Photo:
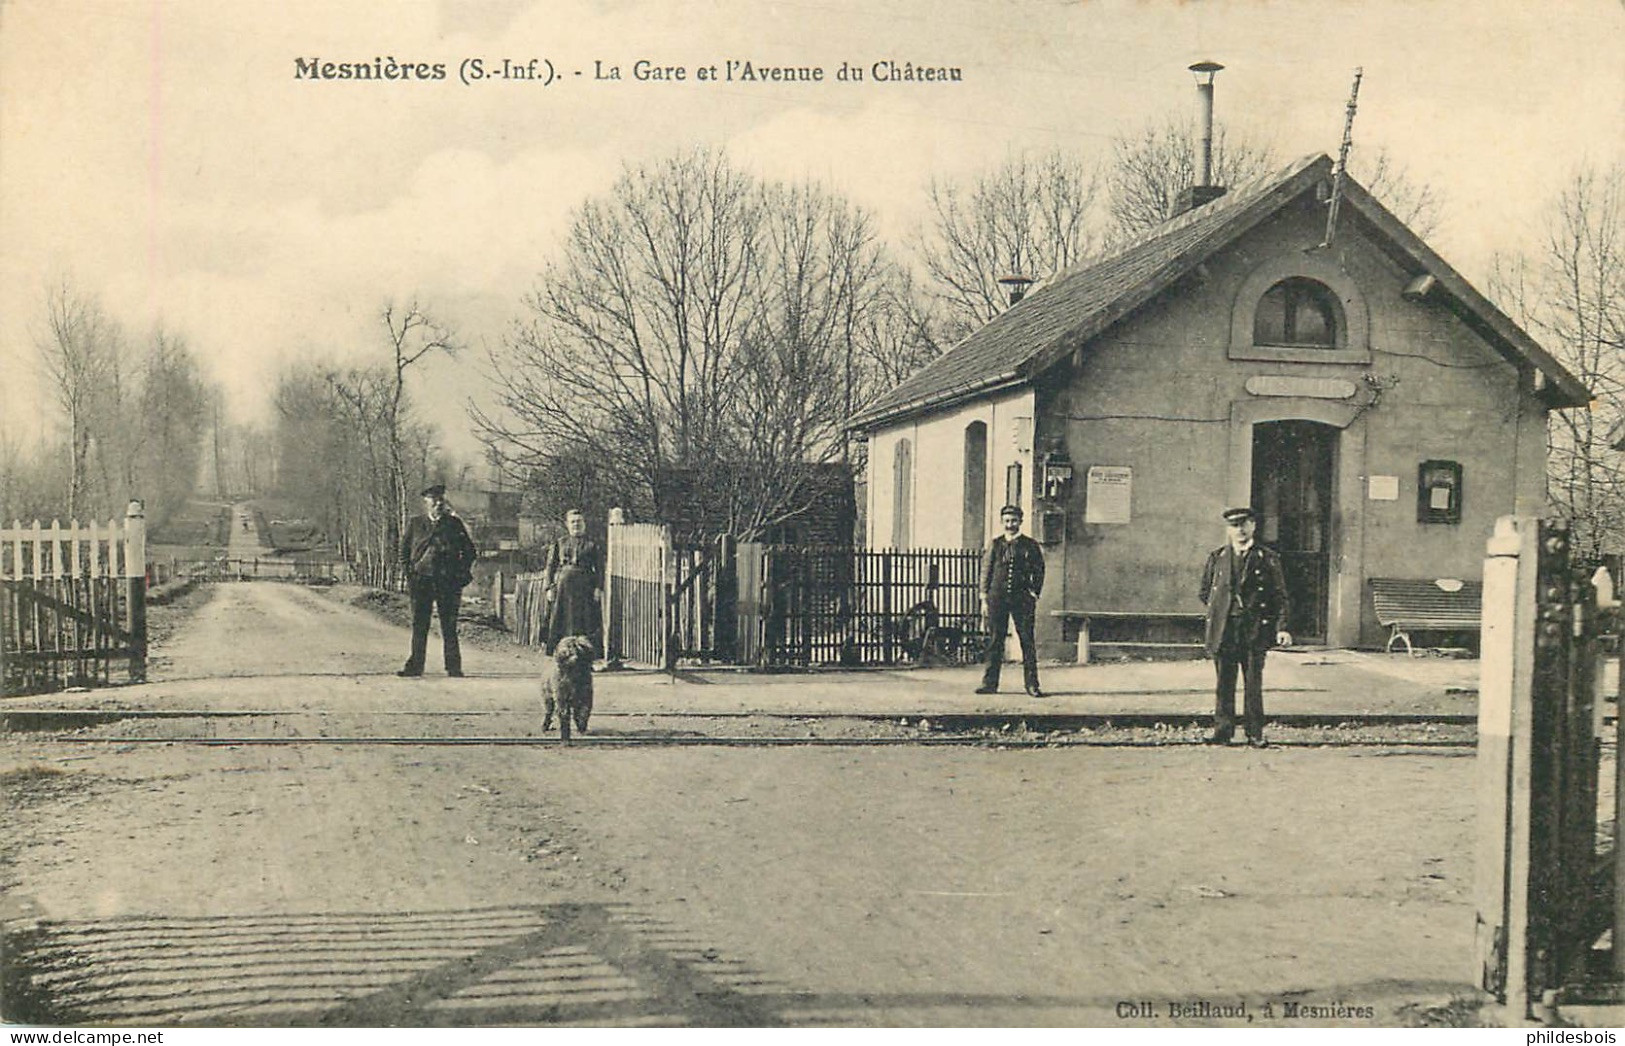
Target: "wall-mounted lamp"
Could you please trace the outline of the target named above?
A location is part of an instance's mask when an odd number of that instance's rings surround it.
[[[1433,275],[1424,273],[1408,282],[1401,292],[1404,299],[1413,302],[1419,302],[1425,299],[1436,286],[1438,281]]]

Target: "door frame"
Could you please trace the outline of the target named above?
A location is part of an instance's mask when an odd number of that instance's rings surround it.
[[[1305,397],[1260,397],[1232,402],[1229,423],[1228,460],[1225,498],[1228,505],[1251,504],[1254,426],[1260,423],[1293,420],[1314,421],[1338,429],[1335,440],[1328,549],[1328,592],[1326,644],[1336,647],[1351,647],[1359,643],[1364,571],[1362,501],[1366,435],[1361,406],[1346,401]]]
[[[1260,540],[1269,543],[1264,531],[1271,515],[1268,499],[1263,496],[1268,486],[1268,470],[1261,490],[1258,457],[1261,452],[1273,454],[1275,463],[1284,471],[1295,457],[1291,470],[1300,476],[1309,471],[1317,472],[1316,486],[1325,485],[1313,508],[1318,516],[1319,548],[1309,550],[1287,549],[1278,534],[1272,546],[1281,557],[1289,585],[1297,572],[1295,564],[1314,564],[1307,592],[1293,591],[1291,600],[1295,620],[1282,620],[1280,627],[1303,640],[1319,644],[1326,642],[1330,618],[1332,562],[1331,544],[1333,507],[1336,495],[1337,429],[1321,423],[1299,419],[1277,421],[1257,422],[1252,426],[1254,464],[1250,505],[1260,513]],[[1282,453],[1287,439],[1280,426],[1298,426],[1296,432],[1304,435],[1293,454]],[[1267,427],[1273,430],[1267,434],[1258,431]]]

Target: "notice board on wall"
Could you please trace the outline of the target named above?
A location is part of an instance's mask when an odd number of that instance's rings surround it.
[[[1091,524],[1128,524],[1131,520],[1132,468],[1117,466],[1090,466],[1087,475],[1085,522]]]

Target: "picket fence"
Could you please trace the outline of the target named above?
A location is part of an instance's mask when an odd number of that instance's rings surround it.
[[[146,531],[141,501],[131,501],[123,521],[51,523],[14,521],[10,528],[0,528],[0,693],[11,694],[111,683],[118,674],[133,682],[145,681],[147,665],[146,600]]]

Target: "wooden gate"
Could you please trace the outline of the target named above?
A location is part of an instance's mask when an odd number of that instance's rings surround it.
[[[617,521],[613,512],[609,524],[606,563],[606,659],[611,662],[628,661],[664,667],[670,633],[668,596],[674,559],[669,527],[657,524],[628,524]]]
[[[736,654],[734,543],[726,536],[687,537],[675,535],[669,526],[658,524],[629,524],[617,522],[612,512],[606,561],[606,658],[672,669],[679,658],[731,660]]]
[[[1572,563],[1565,523],[1506,516],[1490,542],[1485,566],[1478,755],[1479,836],[1475,960],[1479,983],[1522,1020],[1553,1004],[1565,987],[1586,981],[1593,945],[1612,927],[1615,963],[1620,964],[1625,907],[1614,900],[1615,862],[1620,850],[1612,841],[1624,791],[1618,790],[1608,810],[1598,808],[1603,725],[1600,706],[1605,637],[1618,617],[1611,606],[1600,606],[1590,570]]]
[[[145,681],[147,661],[145,531],[141,502],[131,502],[122,525],[111,519],[106,525],[53,522],[49,528],[37,521],[27,528],[18,521],[0,532],[0,693],[14,694],[111,683],[117,670],[132,682]]]

